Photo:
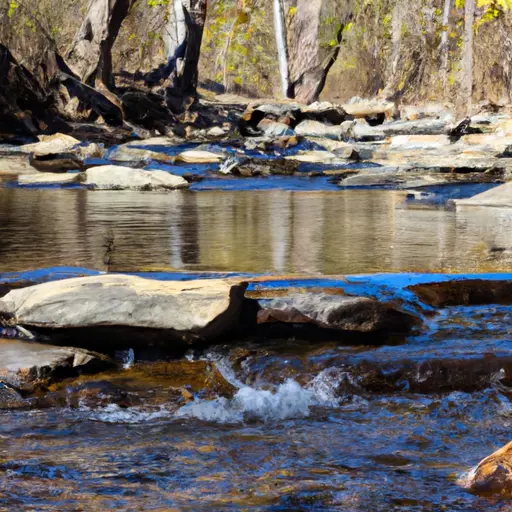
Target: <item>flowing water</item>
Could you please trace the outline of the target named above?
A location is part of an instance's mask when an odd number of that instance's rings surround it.
[[[236,346],[213,346],[205,352],[187,354],[187,360],[214,363],[234,393],[203,394],[194,392],[195,399],[185,404],[169,398],[169,381],[155,374],[148,380],[140,379],[141,368],[152,368],[137,351],[122,353],[124,383],[140,380],[139,388],[129,388],[130,406],[104,396],[101,403],[67,400],[60,406],[0,412],[0,511],[28,510],[341,511],[510,511],[510,501],[473,496],[456,484],[457,477],[499,446],[509,441],[512,424],[511,360],[512,307],[447,308],[430,320],[429,328],[391,346],[347,346],[332,342],[309,344],[292,340],[245,341]],[[403,208],[404,194],[389,191],[313,192],[288,191],[143,193],[0,189],[0,272],[69,264],[101,269],[129,270],[177,269],[218,271],[332,274],[384,271],[509,270],[512,252],[512,213],[505,210],[453,211]]]

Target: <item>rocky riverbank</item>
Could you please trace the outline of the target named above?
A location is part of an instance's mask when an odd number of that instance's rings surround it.
[[[186,130],[167,137],[160,136],[128,141],[120,145],[106,144],[92,132],[85,138],[61,134],[40,137],[40,142],[19,146],[0,146],[0,175],[8,186],[41,187],[82,187],[99,190],[108,189],[165,190],[190,186],[194,189],[258,187],[262,182],[285,177],[311,180],[322,179],[340,189],[365,188],[401,189],[414,202],[435,204],[437,198],[464,199],[509,181],[512,167],[512,117],[506,108],[496,111],[483,110],[480,114],[458,122],[450,109],[437,105],[397,108],[391,103],[363,100],[344,105],[317,103],[306,107],[295,103],[235,104],[231,98],[219,99],[205,106],[225,113],[225,117],[218,116],[203,128],[197,120],[188,122]],[[489,192],[484,205],[510,206],[507,192]],[[468,186],[482,184],[483,190]]]

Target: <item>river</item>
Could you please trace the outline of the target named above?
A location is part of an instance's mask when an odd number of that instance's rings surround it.
[[[236,390],[233,397],[197,395],[195,402],[175,408],[165,400],[169,384],[155,373],[153,381],[130,393],[139,397],[137,404],[126,408],[108,400],[95,406],[82,402],[26,410],[0,411],[0,511],[22,510],[291,511],[506,511],[510,502],[471,495],[455,484],[458,476],[509,439],[512,425],[512,396],[500,373],[500,358],[511,366],[512,307],[487,307],[449,308],[432,320],[426,332],[415,332],[395,345],[346,346],[331,342],[304,344],[293,340],[243,341],[237,347],[218,345],[204,352],[187,354],[188,359],[213,361]],[[510,270],[512,254],[512,213],[502,209],[457,211],[404,207],[404,193],[389,191],[216,191],[159,193],[0,189],[0,273],[63,265],[122,271],[178,270],[297,274],[345,274],[410,271],[457,272]],[[417,365],[425,372],[395,381],[395,389],[376,390],[364,385],[364,377],[351,370],[361,362],[389,377],[397,368]],[[476,368],[492,354],[497,360],[496,373],[481,375]],[[123,374],[126,381],[136,378],[138,368],[153,364],[140,360]],[[450,376],[443,369],[446,361],[457,361]],[[430,388],[421,387],[440,368]]]

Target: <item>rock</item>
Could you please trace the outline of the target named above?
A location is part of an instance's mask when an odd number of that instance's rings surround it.
[[[297,154],[285,157],[285,159],[290,160],[294,160],[299,162],[310,163],[319,163],[328,162],[336,158],[335,154],[328,151],[304,151]]]
[[[474,468],[467,473],[461,476],[458,481],[459,485],[475,493],[488,494],[498,494],[510,496],[512,493],[512,442],[509,443],[489,456],[485,458]]]
[[[334,125],[339,125],[347,119],[347,114],[341,105],[336,105],[329,102],[316,102],[301,110],[301,116],[303,119],[317,121],[323,123]]]
[[[420,284],[406,288],[416,294],[422,302],[428,305],[436,307],[461,306],[488,305],[494,304],[505,305],[512,305],[512,281],[468,279],[460,279],[451,281],[437,282]]]
[[[25,173],[33,173],[34,169],[31,165],[26,155],[17,155],[0,155],[0,175],[17,175]]]
[[[388,187],[397,188],[407,183],[407,177],[403,174],[401,174],[401,169],[398,167],[382,167],[376,168],[362,169],[358,174],[346,177],[338,184],[344,188],[358,188],[367,187],[390,188]]]
[[[380,127],[382,130],[385,136],[410,135],[444,135],[449,124],[450,120],[444,119],[421,119],[414,121],[398,121],[389,123],[385,123]]]
[[[0,381],[0,410],[7,409],[14,409],[26,407],[26,403],[20,393],[11,387]]]
[[[229,132],[229,128],[225,128],[217,126],[206,131],[206,137],[209,138],[216,139],[225,137]]]
[[[85,185],[98,190],[170,190],[184,188],[189,186],[188,182],[182,177],[171,174],[166,171],[158,170],[154,170],[148,171],[121,166],[109,165],[90,168],[85,173]]]
[[[65,173],[61,174],[51,173],[37,173],[39,174],[23,175],[19,176],[18,181],[19,185],[65,185],[79,182],[82,175],[79,173]]]
[[[294,136],[295,132],[286,124],[279,122],[274,121],[267,119],[263,119],[256,127],[263,132],[265,136],[273,137],[290,136]]]
[[[39,385],[47,385],[57,379],[78,374],[82,372],[95,372],[114,367],[113,361],[102,355],[80,349],[65,347],[60,347],[38,343],[15,340],[6,340],[0,339],[0,380],[17,389],[30,390]]]
[[[220,163],[224,159],[223,155],[215,153],[209,151],[199,150],[192,150],[183,152],[178,155],[177,160],[186,163]]]
[[[383,102],[372,100],[365,100],[358,98],[353,98],[349,103],[341,105],[342,107],[348,115],[358,119],[365,118],[371,125],[382,124],[386,119],[390,119],[393,117],[395,110],[395,105],[390,102]]]
[[[453,112],[447,109],[444,105],[434,103],[430,103],[425,105],[419,106],[405,105],[400,107],[400,119],[407,121],[414,121],[427,118],[432,119],[443,119],[453,117]]]
[[[80,329],[96,329],[103,332],[110,345],[126,343],[130,335],[147,345],[151,340],[151,333],[156,333],[166,339],[184,341],[198,339],[209,339],[224,334],[237,324],[244,299],[244,294],[247,284],[238,280],[201,280],[190,282],[161,281],[126,275],[101,275],[61,280],[11,291],[0,300],[0,317],[10,317],[10,322],[31,328],[42,329],[50,336],[57,336],[59,330],[67,330],[73,341],[77,340]],[[117,340],[112,336],[117,331],[123,335]],[[85,336],[88,343],[97,339]]]
[[[42,156],[37,156],[33,154],[29,154],[29,162],[32,167],[41,172],[48,172],[63,173],[72,170],[84,170],[85,168],[82,159],[73,153],[61,153],[53,155],[53,154]]]
[[[174,162],[175,158],[162,152],[157,152],[135,147],[131,147],[131,144],[127,145],[122,145],[115,148],[108,153],[108,159],[115,162],[130,162],[157,161],[170,163]]]
[[[329,126],[319,122],[310,120],[305,120],[300,123],[295,127],[295,131],[297,135],[307,137],[311,137],[328,138],[336,140],[341,140],[344,133],[343,129],[339,126]]]
[[[80,144],[80,141],[68,135],[60,133],[48,136],[39,136],[40,141],[36,143],[25,145],[20,148],[26,153],[32,153],[37,157],[43,157],[63,153],[67,153]]]
[[[366,333],[384,330],[401,331],[407,331],[416,321],[413,317],[394,308],[370,298],[333,295],[329,295],[321,293],[302,293],[283,298],[269,299],[260,301],[261,309],[258,313],[258,324],[278,322],[289,324],[313,324],[321,328],[348,331],[354,331]]]
[[[508,207],[508,208],[512,207],[512,181],[486,191],[473,197],[466,199],[455,200],[454,202],[457,208],[464,207]]]
[[[380,141],[386,138],[381,126],[371,126],[363,119],[358,119],[354,121],[347,121],[341,124],[341,128],[344,136],[358,141],[365,142]]]
[[[399,148],[402,150],[419,150],[421,151],[441,148],[450,145],[451,141],[447,135],[398,135],[391,137],[390,144],[390,148]]]

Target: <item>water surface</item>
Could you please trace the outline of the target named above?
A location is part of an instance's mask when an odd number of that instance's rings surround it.
[[[0,189],[0,272],[61,265],[82,266],[104,270],[108,261],[112,270],[140,270],[165,269],[252,272],[343,274],[384,271],[441,271],[458,272],[504,270],[510,269],[512,261],[512,210],[491,208],[454,211],[443,209],[405,209],[403,192],[362,190],[348,191],[210,191],[196,192],[181,191],[169,193],[114,191]]]

